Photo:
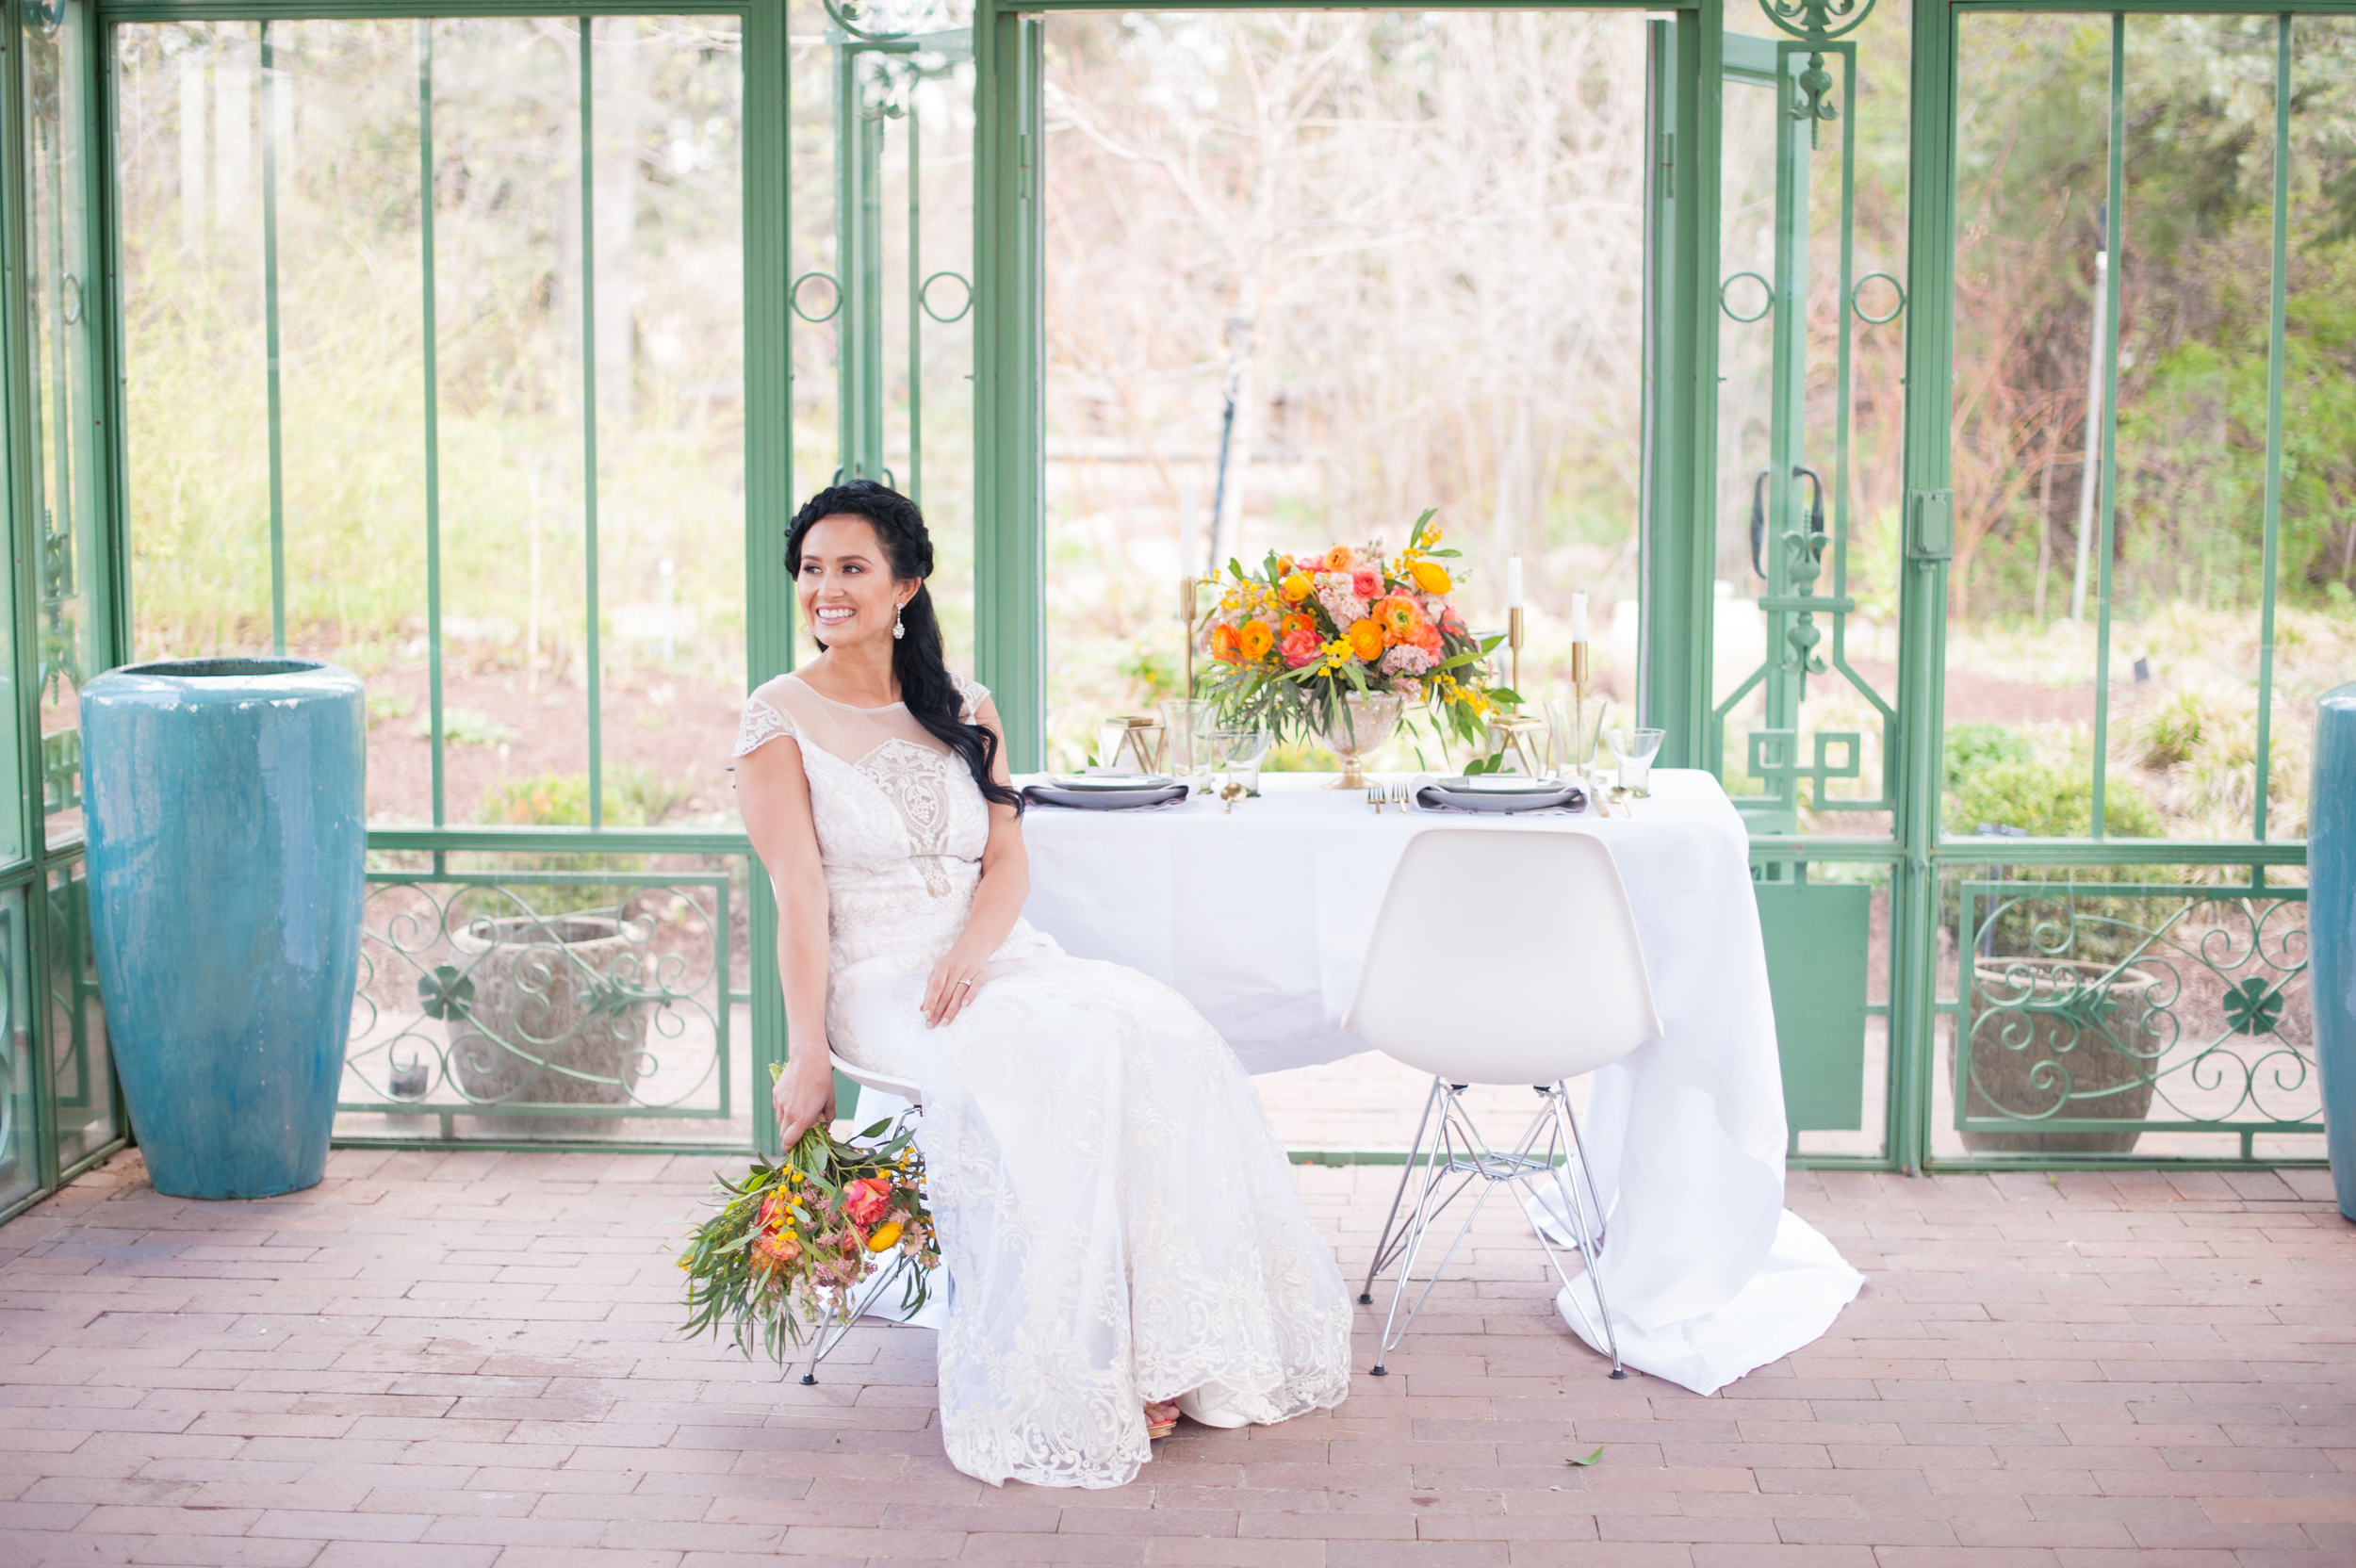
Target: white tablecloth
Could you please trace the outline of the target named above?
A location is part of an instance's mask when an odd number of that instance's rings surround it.
[[[1172,986],[1203,1011],[1253,1072],[1328,1062],[1368,1049],[1342,1025],[1383,894],[1406,841],[1432,826],[1593,833],[1609,844],[1628,889],[1665,1034],[1595,1076],[1581,1130],[1609,1221],[1603,1273],[1625,1361],[1704,1394],[1820,1336],[1863,1282],[1819,1233],[1782,1208],[1786,1129],[1773,1016],[1743,826],[1714,778],[1699,771],[1660,770],[1630,818],[1372,812],[1360,796],[1322,789],[1322,776],[1264,775],[1262,795],[1229,811],[1204,797],[1164,810],[1105,813],[1037,807],[1024,819],[1033,884],[1025,916],[1074,955],[1126,963]],[[1585,1336],[1579,1312],[1564,1317]]]

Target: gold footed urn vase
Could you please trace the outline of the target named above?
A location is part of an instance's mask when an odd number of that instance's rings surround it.
[[[1363,758],[1391,737],[1402,717],[1403,698],[1397,693],[1350,694],[1340,697],[1330,718],[1314,722],[1312,727],[1318,740],[1335,754],[1342,766],[1341,776],[1326,787],[1363,792],[1369,785],[1362,768]]]

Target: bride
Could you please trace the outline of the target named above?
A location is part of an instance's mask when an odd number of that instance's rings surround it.
[[[1009,784],[997,713],[983,687],[948,672],[927,588],[933,547],[914,502],[865,480],[822,490],[792,521],[785,559],[820,658],[758,689],[745,704],[736,774],[744,821],[781,905],[778,953],[793,1052],[773,1096],[784,1144],[835,1114],[827,1047],[859,1065],[923,1086],[920,1140],[952,1291],[938,1359],[943,1444],[956,1467],[985,1481],[1106,1487],[1127,1483],[1180,1413],[1213,1427],[1268,1423],[1339,1403],[1348,1392],[1350,1305],[1332,1253],[1310,1223],[1252,1086],[1223,1040],[1183,998],[1135,970],[1071,956],[1019,918],[1028,887],[1019,797]]]

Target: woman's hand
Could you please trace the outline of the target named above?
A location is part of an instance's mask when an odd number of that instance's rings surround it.
[[[813,1126],[830,1127],[835,1116],[835,1086],[829,1055],[826,1051],[797,1052],[773,1086],[772,1099],[782,1148],[790,1152],[804,1134]],[[802,1065],[806,1062],[817,1063],[814,1068]]]
[[[920,1008],[928,1027],[939,1027],[955,1021],[987,981],[987,955],[977,957],[968,953],[961,942],[938,961],[931,972]]]

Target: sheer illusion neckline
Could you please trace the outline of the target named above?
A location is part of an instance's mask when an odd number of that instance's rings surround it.
[[[819,690],[797,672],[787,672],[786,677],[820,701],[856,713],[870,714],[887,713],[906,707],[905,699],[874,708],[864,707],[831,698]]]

